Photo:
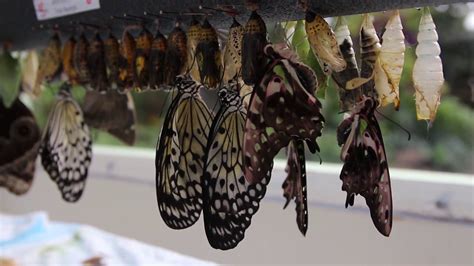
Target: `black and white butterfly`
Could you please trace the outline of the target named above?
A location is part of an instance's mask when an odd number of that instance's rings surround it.
[[[193,80],[188,76],[180,75],[175,78],[175,86],[177,94],[172,101],[165,118],[157,148],[155,161],[156,173],[156,187],[158,207],[163,220],[170,228],[181,229],[189,227],[197,221],[201,213],[203,201],[202,196],[202,180],[206,145],[213,116],[199,94],[200,89],[205,87]]]
[[[259,182],[250,185],[244,176],[243,153],[242,147],[244,140],[245,124],[247,112],[242,103],[236,83],[232,83],[228,86],[221,88],[218,94],[221,105],[211,126],[206,153],[206,159],[204,179],[204,205],[203,209],[206,234],[209,242],[212,247],[225,250],[233,248],[244,238],[245,231],[250,225],[252,216],[258,211],[260,200],[264,197],[267,185],[270,179],[270,172]]]
[[[80,199],[84,189],[92,156],[92,142],[88,126],[84,123],[83,114],[79,105],[72,97],[70,93],[70,85],[64,83],[60,89],[56,103],[49,115],[48,121],[44,132],[40,149],[41,161],[44,168],[47,172],[52,180],[56,183],[61,193],[64,200],[70,202],[75,202]]]
[[[392,197],[389,170],[382,136],[380,128],[374,113],[378,105],[377,101],[370,97],[363,96],[362,100],[355,107],[347,118],[342,121],[337,130],[337,137],[339,145],[342,145],[341,160],[345,162],[339,178],[343,181],[342,190],[347,191],[347,196],[345,206],[353,206],[355,197],[358,193],[365,198],[374,224],[378,231],[385,236],[389,236],[392,226]]]

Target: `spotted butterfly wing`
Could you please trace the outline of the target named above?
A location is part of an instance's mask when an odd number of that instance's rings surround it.
[[[378,104],[372,99],[364,96],[362,101],[357,105],[350,116],[341,122],[337,130],[338,144],[342,145],[341,160],[345,162],[339,178],[343,181],[342,189],[347,192],[346,207],[354,204],[354,199],[357,194],[362,195],[365,199],[370,211],[373,222],[378,231],[385,236],[389,236],[392,226],[392,199],[389,170],[382,136],[380,128],[375,116],[374,112]]]
[[[260,200],[264,197],[267,185],[270,179],[270,172],[260,182],[250,185],[244,176],[242,144],[244,140],[245,122],[247,112],[243,105],[237,89],[237,84],[233,83],[229,88],[222,88],[219,92],[221,106],[212,124],[207,148],[204,181],[204,205],[203,209],[206,234],[209,242],[212,247],[225,250],[233,248],[244,238],[245,231],[250,225],[252,216],[257,212]]]
[[[2,126],[0,129],[0,187],[4,187],[16,195],[21,195],[27,192],[30,188],[32,184],[35,170],[35,164],[40,141],[40,130],[32,113],[18,98],[13,103],[11,107],[7,108],[0,100],[0,123]]]
[[[50,113],[46,127],[42,138],[42,142],[40,148],[41,161],[44,168],[51,178],[57,185],[61,193],[64,200],[68,202],[75,202],[79,200],[84,190],[92,155],[92,144],[88,126],[84,123],[82,111],[69,92],[70,86],[65,83],[61,88],[55,105]]]
[[[305,235],[308,227],[308,216],[307,195],[306,178],[304,141],[300,140],[292,140],[289,145],[287,153],[288,155],[288,162],[285,170],[288,174],[282,186],[286,200],[284,207],[285,209],[293,198],[297,207],[295,209],[297,214],[296,220],[299,229],[302,234]]]
[[[178,92],[173,100],[166,115],[158,144],[155,163],[156,171],[156,182],[157,200],[160,213],[164,221],[171,229],[183,229],[192,225],[198,220],[202,207],[202,180],[205,150],[211,123],[213,116],[199,94],[199,90],[204,87],[187,76],[178,76],[174,82]]]

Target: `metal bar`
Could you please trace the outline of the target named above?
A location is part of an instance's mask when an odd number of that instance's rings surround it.
[[[100,0],[101,9],[50,20],[46,23],[64,24],[73,21],[78,21],[100,25],[109,25],[115,23],[109,19],[113,15],[120,15],[124,13],[137,14],[143,14],[144,11],[157,13],[161,10],[173,12],[184,12],[191,9],[198,9],[199,5],[210,7],[217,7],[221,5],[234,5],[240,14],[237,19],[242,22],[246,20],[249,13],[246,9],[244,0],[182,0],[178,1],[172,0],[138,0],[134,1],[120,0]],[[13,49],[21,49],[39,47],[45,44],[49,36],[48,31],[32,30],[40,23],[36,18],[33,1],[0,1],[0,42],[10,41],[13,45]],[[471,2],[464,0],[308,0],[310,8],[324,16],[334,16],[355,14],[388,10],[458,3],[463,2]],[[267,23],[277,21],[303,18],[303,12],[298,6],[296,0],[261,0],[260,5],[260,13]],[[211,24],[220,28],[227,28],[231,23],[231,19],[224,14],[217,12],[209,18]],[[165,32],[173,27],[173,21],[164,21],[160,24],[161,30]],[[183,18],[185,23],[191,18]]]

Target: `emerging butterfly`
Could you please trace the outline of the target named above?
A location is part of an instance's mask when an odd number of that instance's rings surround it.
[[[88,126],[84,123],[82,111],[70,94],[70,85],[64,83],[60,89],[57,100],[49,116],[42,139],[40,149],[41,161],[44,168],[47,172],[52,180],[56,183],[61,193],[64,200],[68,202],[75,202],[80,199],[84,189],[92,154],[92,144]]]
[[[306,178],[304,141],[300,140],[292,140],[289,145],[287,153],[288,157],[287,165],[285,169],[288,175],[282,186],[286,200],[284,207],[285,209],[293,198],[297,207],[295,209],[297,214],[296,219],[298,227],[301,233],[305,236],[308,226],[308,217],[307,194]]]
[[[40,140],[40,130],[32,113],[19,99],[16,99],[10,108],[6,108],[1,100],[0,103],[0,123],[2,126],[0,130],[0,187],[4,187],[14,194],[19,195],[26,193],[31,186],[34,177],[36,157],[37,157]]]
[[[221,104],[211,127],[206,153],[204,181],[203,189],[204,203],[203,211],[206,234],[209,242],[212,247],[225,250],[233,248],[244,238],[245,231],[250,225],[252,216],[256,213],[259,207],[259,201],[264,197],[267,185],[270,179],[270,172],[259,182],[250,185],[244,176],[243,153],[242,147],[244,140],[245,123],[247,112],[239,95],[237,83],[232,83],[227,87],[221,88],[218,94]]]
[[[158,207],[163,220],[170,228],[177,229],[187,228],[195,223],[199,218],[203,203],[202,196],[202,181],[205,151],[211,123],[213,115],[200,97],[199,92],[204,86],[194,81],[188,76],[181,75],[176,77],[175,82],[177,93],[172,102],[166,115],[158,144],[155,163],[156,171],[156,187]]]
[[[370,211],[373,222],[378,231],[385,236],[389,236],[392,226],[392,199],[389,170],[382,136],[380,128],[374,113],[378,105],[377,100],[364,96],[352,111],[351,115],[342,121],[337,130],[338,145],[342,146],[341,155],[341,159],[344,163],[340,176],[343,183],[342,190],[347,191],[347,196],[345,206],[354,204],[355,195],[360,194],[365,198]]]

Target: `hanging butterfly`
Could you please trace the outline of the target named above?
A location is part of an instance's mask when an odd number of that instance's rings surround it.
[[[163,220],[170,228],[177,229],[187,228],[195,223],[199,218],[203,203],[202,196],[202,180],[205,151],[211,123],[213,116],[209,109],[201,98],[198,92],[205,87],[194,81],[188,76],[176,76],[175,85],[177,92],[167,112],[157,147],[155,164],[156,170],[156,186],[158,207]]]
[[[74,85],[78,84],[78,74],[74,66],[74,52],[76,44],[76,40],[72,35],[66,42],[63,47],[61,58],[62,58],[63,71],[64,75],[64,80],[68,80],[70,84]]]
[[[109,88],[115,90],[121,85],[120,78],[119,79],[120,71],[120,63],[124,61],[120,52],[120,45],[117,39],[110,30],[108,37],[104,42],[104,54],[106,69],[107,79],[109,84]]]
[[[107,69],[105,61],[105,53],[104,42],[103,42],[99,32],[97,32],[94,37],[89,47],[88,56],[88,66],[90,73],[90,86],[93,90],[105,93],[106,90],[108,90]]]
[[[84,117],[86,124],[92,127],[100,129],[105,131],[116,137],[127,145],[133,145],[135,141],[135,126],[136,118],[134,102],[130,92],[127,92],[123,94],[116,91],[108,91],[105,93],[101,93],[94,91],[87,91],[85,97],[83,107],[84,113]]]
[[[269,44],[265,49],[266,54],[274,58],[260,83],[255,88],[252,95],[246,124],[244,146],[244,158],[245,176],[251,184],[260,181],[271,168],[271,162],[281,148],[288,146],[291,139],[295,138],[305,140],[312,152],[319,149],[315,139],[320,136],[324,121],[321,111],[321,103],[309,92],[315,92],[317,85],[317,80],[313,70],[301,63],[296,64],[296,57],[292,55],[291,60],[280,57],[279,50]],[[273,70],[275,66],[280,66],[289,85],[288,89],[284,78],[276,74]]]
[[[340,176],[343,183],[342,190],[347,191],[347,196],[345,206],[353,206],[355,195],[360,194],[366,199],[366,203],[369,208],[373,223],[379,232],[385,236],[389,236],[392,226],[392,199],[389,170],[382,136],[380,128],[374,113],[378,105],[377,101],[369,97],[363,96],[362,101],[358,103],[351,113],[351,115],[342,121],[337,130],[338,145],[342,146],[341,155],[341,159],[344,163]]]
[[[187,50],[187,39],[186,34],[181,28],[179,23],[176,23],[176,26],[168,36],[167,48],[166,52],[165,61],[164,75],[165,79],[165,84],[169,85],[173,85],[173,84],[177,75],[183,74],[186,68]]]
[[[288,146],[287,154],[288,158],[285,170],[287,172],[287,176],[282,186],[284,192],[283,194],[286,199],[284,207],[285,209],[293,198],[297,207],[295,209],[297,214],[296,219],[299,230],[304,235],[306,234],[308,226],[308,217],[307,194],[306,176],[305,163],[306,163],[305,158],[304,141],[300,140],[291,140]]]
[[[33,180],[37,155],[40,141],[40,130],[31,111],[17,98],[10,108],[6,108],[1,100],[0,103],[0,123],[2,126],[0,129],[0,186],[4,187],[14,194],[19,195],[26,193],[30,188]]]
[[[228,39],[225,48],[223,58],[223,64],[224,68],[223,81],[228,82],[236,78],[241,73],[242,61],[242,46],[243,28],[239,22],[233,16],[233,22],[229,30]]]
[[[243,153],[242,147],[244,139],[245,121],[247,112],[242,103],[236,83],[232,83],[227,87],[221,88],[218,94],[221,104],[212,124],[207,144],[206,153],[203,191],[204,201],[203,209],[206,234],[209,242],[212,247],[225,250],[233,248],[244,238],[245,231],[250,225],[252,216],[256,213],[259,207],[259,201],[265,196],[266,186],[270,180],[270,172],[259,182],[250,185],[244,176]]]
[[[42,52],[40,57],[38,73],[35,84],[35,88],[33,91],[37,92],[41,91],[41,86],[44,81],[50,81],[60,72],[61,68],[61,42],[58,34],[55,32],[49,41],[46,47]]]
[[[167,41],[165,36],[158,30],[156,33],[151,47],[149,64],[150,62],[149,70],[150,88],[156,90],[164,83],[164,79],[165,59],[167,47]]]
[[[265,22],[256,11],[253,10],[248,21],[244,28],[244,31],[242,39],[242,52],[241,56],[242,68],[242,77],[245,84],[250,85],[258,84],[264,73],[266,62],[266,58],[263,50],[267,42],[266,36],[267,34]]]
[[[203,23],[200,27],[200,33],[199,42],[197,43],[195,57],[196,55],[196,61],[199,71],[200,82],[204,85],[209,88],[215,88],[221,78],[221,73],[222,69],[221,62],[221,54],[217,34],[215,29],[214,29],[206,18]]]
[[[141,30],[141,31],[136,39],[136,58],[135,62],[136,70],[135,89],[140,90],[149,89],[149,81],[150,77],[149,64],[151,48],[153,41],[153,36],[144,25]]]
[[[75,202],[80,199],[84,189],[92,154],[92,142],[88,127],[83,120],[83,115],[79,106],[70,94],[70,84],[64,83],[60,89],[56,103],[49,115],[47,124],[43,133],[42,142],[40,148],[41,161],[44,168],[51,178],[57,185],[61,193],[64,200],[68,202]]]
[[[360,89],[346,90],[346,84],[347,82],[354,79],[359,78],[359,71],[353,47],[353,43],[347,23],[344,17],[339,17],[336,24],[335,34],[341,53],[343,57],[346,62],[346,67],[343,71],[337,72],[332,72],[332,77],[339,89],[340,106],[340,110],[351,110],[354,104],[360,100]]]

